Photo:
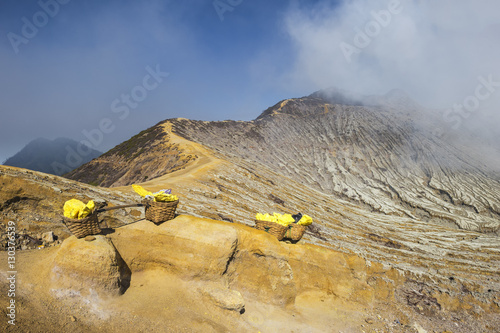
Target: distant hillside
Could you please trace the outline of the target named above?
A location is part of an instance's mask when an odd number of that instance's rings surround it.
[[[77,141],[67,138],[57,138],[53,140],[49,140],[44,138],[37,138],[29,143],[20,151],[5,161],[4,165],[19,167],[56,175],[61,175],[70,171],[100,156],[103,153],[83,145]]]
[[[128,140],[118,145],[104,154],[99,158],[72,171],[64,176],[70,179],[75,179],[90,184],[111,187],[127,185],[137,182],[141,182],[184,168],[185,165],[197,158],[195,155],[185,154],[164,130],[162,126],[157,125],[141,132]]]

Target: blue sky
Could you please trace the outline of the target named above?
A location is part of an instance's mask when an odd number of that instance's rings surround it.
[[[0,126],[0,162],[18,151],[31,140],[40,137],[53,138],[64,136],[79,140],[88,140],[85,135],[103,127],[102,136],[92,147],[104,151],[164,119],[176,117],[205,120],[252,120],[268,107],[285,98],[300,97],[331,86],[367,94],[382,94],[393,88],[402,88],[423,104],[446,107],[474,92],[478,76],[494,75],[500,81],[498,58],[499,4],[486,0],[481,7],[468,0],[460,11],[453,1],[443,0],[438,6],[419,1],[400,1],[401,11],[394,11],[387,26],[380,27],[368,45],[349,59],[340,46],[342,42],[353,45],[357,32],[375,19],[371,12],[388,12],[391,1],[307,1],[221,0],[216,3],[227,11],[218,13],[212,0],[162,1],[110,1],[46,0],[36,1],[2,0],[0,6],[0,108],[3,117]],[[136,100],[126,104],[123,95],[135,96]],[[151,71],[161,72],[159,81],[151,77]],[[26,27],[26,21],[36,29],[35,33]],[[468,22],[456,23],[465,16]]]
[[[42,10],[37,1],[15,1],[2,1],[0,6],[1,66],[2,77],[0,81],[2,102],[1,109],[4,116],[1,127],[1,161],[13,154],[32,139],[41,136],[50,138],[66,136],[79,140],[84,139],[81,131],[96,128],[103,117],[111,119],[116,127],[97,148],[104,151],[159,121],[173,117],[181,117],[206,120],[238,119],[247,120],[256,118],[262,110],[282,99],[310,93],[262,81],[259,70],[266,65],[266,75],[285,71],[293,60],[290,44],[283,28],[283,15],[289,5],[289,1],[244,1],[223,13],[221,19],[212,1],[70,1],[66,4],[60,4],[57,14],[49,19],[28,42],[17,44],[17,54],[7,34],[12,32],[22,37],[23,16],[33,23],[33,15]],[[141,83],[147,73],[146,66],[170,73],[168,77],[155,89],[122,121],[110,109],[111,102]],[[42,15],[35,18],[44,23]]]

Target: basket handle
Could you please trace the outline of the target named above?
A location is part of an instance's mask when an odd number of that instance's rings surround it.
[[[137,203],[135,204],[123,205],[110,207],[98,209],[97,212],[98,213],[99,213],[112,210],[124,208],[135,207],[142,207],[145,205],[141,203]]]

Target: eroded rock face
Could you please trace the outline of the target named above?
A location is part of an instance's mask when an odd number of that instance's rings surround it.
[[[422,313],[431,312],[435,314],[444,309],[460,312],[470,308],[470,304],[476,304],[486,312],[495,312],[495,304],[480,297],[490,292],[476,290],[476,295],[461,306],[453,288],[448,289],[445,285],[433,286],[421,283],[419,289],[414,286],[414,276],[405,274],[376,262],[370,262],[354,254],[345,254],[322,247],[308,244],[287,244],[264,232],[242,225],[184,216],[180,216],[159,226],[147,221],[123,227],[110,235],[120,254],[133,272],[159,268],[187,280],[222,282],[231,290],[239,292],[246,298],[256,299],[261,302],[284,306],[292,305],[301,294],[314,292],[341,300],[346,303],[373,304],[377,302],[398,302],[413,307]]]
[[[219,279],[225,274],[228,263],[235,252],[238,241],[237,233],[234,229],[215,224],[206,219],[194,219],[188,216],[180,216],[175,219],[158,226],[148,221],[144,221],[117,229],[110,237],[123,258],[129,265],[132,271],[155,268],[162,268],[184,278],[195,278],[208,280]]]
[[[497,233],[500,228],[500,202],[497,194],[500,190],[499,169],[495,163],[484,164],[477,151],[481,142],[473,140],[467,144],[455,139],[446,139],[432,132],[441,118],[419,106],[403,94],[394,92],[383,97],[372,96],[363,100],[340,97],[342,93],[319,92],[306,97],[284,100],[269,108],[254,121],[226,121],[212,122],[183,119],[170,119],[156,125],[114,148],[109,152],[69,174],[72,179],[108,186],[126,185],[160,176],[184,168],[200,157],[185,150],[185,145],[179,144],[174,137],[190,140],[222,154],[224,159],[240,165],[240,159],[251,161],[254,166],[263,165],[308,187],[360,205],[368,211],[476,231]],[[267,193],[283,205],[282,193]],[[89,175],[100,177],[95,180],[89,179]]]
[[[293,304],[297,293],[296,282],[300,277],[295,275],[289,263],[289,252],[287,248],[274,237],[264,232],[260,232],[255,229],[241,226],[237,228],[239,238],[238,247],[233,259],[230,264],[227,272],[229,280],[230,287],[238,290],[247,295],[252,295],[265,302],[283,306]]]
[[[394,284],[399,282],[401,278],[396,271],[378,264],[369,264],[359,256],[342,254],[318,246],[287,244],[266,233],[246,226],[184,216],[180,216],[159,226],[147,221],[120,228],[110,236],[121,255],[133,272],[161,268],[184,279],[194,279],[206,281],[224,281],[229,288],[259,301],[283,306],[292,305],[299,294],[307,290],[315,290],[344,299],[367,303],[379,300],[391,300],[394,296]]]
[[[88,294],[94,292],[104,295],[111,296],[117,296],[124,292],[129,285],[131,273],[128,267],[114,247],[111,241],[104,236],[98,235],[95,240],[89,242],[72,236],[65,240],[55,256],[51,273],[51,278],[54,289],[58,290],[63,289],[69,289],[82,294]]]

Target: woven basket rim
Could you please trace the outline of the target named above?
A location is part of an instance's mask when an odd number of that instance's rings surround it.
[[[171,204],[178,203],[179,201],[179,199],[178,199],[174,201],[170,201],[158,202],[151,199],[143,199],[142,201],[147,203],[148,204],[152,204],[150,203],[157,204]]]
[[[287,229],[293,224],[291,224],[287,226],[284,226],[276,222],[263,220],[255,220],[255,223],[258,223],[269,224],[273,226],[275,226]]]
[[[271,223],[275,224],[279,226],[285,227],[286,229],[286,227],[276,222],[264,220],[259,220],[255,219],[255,222],[260,222]]]

